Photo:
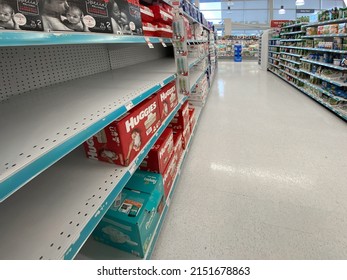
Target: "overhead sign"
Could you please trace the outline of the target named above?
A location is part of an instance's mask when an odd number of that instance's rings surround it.
[[[316,11],[313,9],[296,9],[296,13],[313,13]]]
[[[270,27],[273,28],[281,28],[283,23],[288,22],[290,21],[288,20],[271,20]]]

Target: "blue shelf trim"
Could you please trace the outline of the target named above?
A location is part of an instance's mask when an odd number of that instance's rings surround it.
[[[19,46],[51,45],[60,45],[83,44],[101,44],[124,43],[146,43],[145,36],[124,36],[112,34],[93,33],[73,32],[46,32],[24,31],[0,31],[0,47]],[[162,40],[166,43],[170,43],[172,39],[164,38],[152,37],[148,37],[151,43],[161,43],[160,40]]]

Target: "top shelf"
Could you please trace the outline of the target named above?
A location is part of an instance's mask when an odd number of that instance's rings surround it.
[[[47,32],[25,31],[0,31],[0,47],[4,47],[44,45],[61,45],[84,44],[102,44],[125,43],[146,43],[147,37],[151,43],[161,43],[162,41],[165,43],[172,43],[171,39],[165,38],[154,37],[136,36],[124,36],[113,34],[92,33],[80,32]]]
[[[312,27],[317,26],[330,24],[335,23],[342,23],[347,22],[347,18],[343,18],[345,19],[328,20],[330,21],[317,22],[309,24],[308,24],[304,27]]]

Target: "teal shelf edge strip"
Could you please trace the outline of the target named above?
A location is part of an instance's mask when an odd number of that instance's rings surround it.
[[[150,42],[155,43],[161,43],[161,40],[166,43],[172,43],[171,39],[167,38],[152,37],[138,36],[124,36],[112,34],[73,32],[46,32],[24,31],[0,31],[0,47],[19,46],[32,46],[55,45],[87,44],[102,44],[125,43],[146,43],[146,38],[149,38]]]

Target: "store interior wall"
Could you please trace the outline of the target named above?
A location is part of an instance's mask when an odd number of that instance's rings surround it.
[[[223,22],[225,18],[231,18],[233,26],[232,35],[253,35],[260,34],[261,31],[269,28],[271,19],[278,20],[292,20],[297,18],[297,17],[310,15],[308,14],[296,14],[296,8],[305,9],[314,9],[316,13],[321,10],[330,9],[334,7],[344,7],[344,0],[305,0],[305,5],[298,7],[295,4],[295,0],[218,0],[200,0],[199,3],[200,8],[204,13],[208,21],[212,21],[216,26],[218,35],[223,35]],[[287,12],[283,16],[278,13],[281,6],[282,4]]]

